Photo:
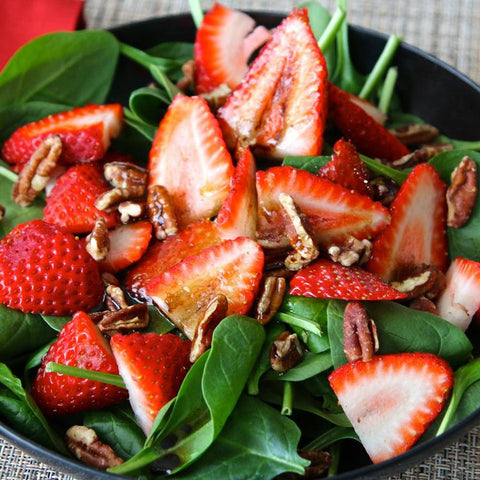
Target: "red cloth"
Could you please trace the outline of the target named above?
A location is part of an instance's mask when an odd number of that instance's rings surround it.
[[[84,0],[0,0],[0,68],[1,70],[17,49],[30,40],[40,35],[55,31],[70,31],[83,26],[82,11]]]

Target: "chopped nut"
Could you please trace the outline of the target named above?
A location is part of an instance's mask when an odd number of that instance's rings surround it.
[[[118,210],[121,216],[120,219],[123,224],[126,224],[139,219],[143,218],[146,213],[146,204],[142,202],[134,201],[126,201],[118,204]]]
[[[402,143],[407,146],[419,145],[429,142],[439,134],[438,128],[428,124],[410,124],[408,125],[403,125],[390,130],[391,133]]]
[[[5,216],[6,210],[4,206],[2,205],[0,205],[0,221],[2,221]]]
[[[391,165],[392,167],[400,169],[412,168],[418,164],[428,162],[432,158],[439,153],[453,149],[453,145],[446,143],[433,143],[431,144],[424,145],[418,149],[392,162]]]
[[[448,211],[447,220],[447,225],[451,227],[458,228],[465,224],[469,219],[477,197],[478,191],[477,184],[478,180],[476,163],[469,157],[465,156],[460,163],[451,174],[451,185],[448,187],[446,195]]]
[[[379,346],[378,341],[376,326],[374,322],[368,315],[361,302],[353,301],[348,303],[345,309],[343,323],[343,345],[345,354],[349,362],[352,362],[361,359],[366,362],[372,360],[375,352],[378,351]]]
[[[298,338],[297,334],[284,331],[274,340],[270,350],[270,362],[272,369],[278,372],[284,372],[292,368],[299,363],[303,356],[303,351]]]
[[[369,182],[373,190],[373,200],[381,202],[385,206],[389,206],[396,196],[399,189],[399,185],[391,179],[384,177],[380,176],[373,179]]]
[[[333,245],[328,248],[328,254],[333,261],[341,264],[341,265],[349,267],[355,264],[360,265],[367,262],[371,256],[372,244],[368,239],[358,240],[352,236],[350,236],[343,245]]]
[[[17,182],[13,185],[12,198],[15,203],[23,207],[31,205],[39,192],[45,188],[53,171],[55,170],[57,163],[62,151],[62,141],[58,135],[52,135],[42,142],[34,152],[19,174]]]
[[[147,213],[154,230],[155,236],[158,240],[163,240],[168,236],[174,235],[178,232],[177,222],[172,201],[170,196],[166,188],[160,185],[156,185],[148,189],[147,202]]]
[[[105,219],[101,217],[96,220],[95,226],[92,231],[86,238],[86,249],[89,254],[97,261],[101,261],[105,260],[110,248],[110,239],[108,234],[108,230]]]
[[[256,306],[255,311],[255,318],[262,324],[268,323],[275,314],[282,303],[286,289],[286,280],[282,277],[269,276],[264,278]]]
[[[192,342],[190,356],[190,362],[194,363],[211,345],[212,338],[214,330],[221,321],[226,316],[228,309],[228,303],[227,298],[223,295],[217,295],[207,306],[203,319],[199,323],[194,337]]]
[[[190,60],[183,64],[181,68],[184,76],[177,81],[177,87],[184,92],[187,92],[190,86],[194,84],[195,66],[195,60]]]
[[[137,304],[128,306],[115,311],[98,312],[103,315],[90,316],[96,324],[101,332],[111,336],[117,333],[127,333],[132,331],[146,328],[149,323],[148,305],[144,304]]]
[[[429,313],[437,315],[439,315],[438,312],[437,308],[434,302],[431,300],[423,296],[411,300],[413,301],[410,304],[410,308]]]
[[[105,470],[119,464],[123,463],[123,459],[117,456],[110,446],[100,441],[96,433],[93,429],[79,425],[74,425],[67,430],[66,435],[66,443],[70,451],[80,460],[86,464],[96,468]]]
[[[398,281],[394,281],[390,282],[390,285],[397,290],[407,294],[409,299],[425,296],[431,299],[435,298],[443,291],[446,286],[446,282],[445,275],[439,269],[434,266],[423,265],[417,268],[416,268],[407,276]]]
[[[95,206],[98,210],[107,211],[111,211],[118,207],[119,204],[127,200],[131,200],[132,196],[130,190],[116,187],[109,190],[102,194],[96,199]]]
[[[128,304],[125,298],[125,295],[122,289],[121,289],[119,280],[112,274],[108,272],[104,272],[102,275],[102,280],[105,286],[105,303],[109,311],[114,311],[122,309],[128,307]]]
[[[104,175],[106,179],[113,187],[128,190],[130,193],[130,198],[142,197],[145,193],[147,178],[147,173],[145,169],[132,163],[126,162],[116,161],[104,164]]]
[[[210,107],[215,114],[219,108],[223,106],[227,98],[231,92],[231,90],[226,84],[222,84],[216,88],[212,91],[208,93],[203,94],[199,95],[206,100]]]
[[[287,227],[286,232],[294,252],[290,253],[285,260],[285,266],[290,270],[295,271],[299,270],[310,263],[318,257],[319,252],[312,238],[307,231],[305,227],[306,220],[302,218],[300,213],[291,196],[282,192],[279,196],[279,201],[283,209],[287,223]]]

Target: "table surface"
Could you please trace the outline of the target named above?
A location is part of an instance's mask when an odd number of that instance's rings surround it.
[[[402,36],[404,40],[440,58],[480,83],[480,0],[423,0],[419,3],[408,0],[358,0],[349,2],[348,9],[349,22],[389,34],[394,33]],[[389,478],[389,480],[426,480],[449,479],[480,480],[480,427],[475,427],[463,438],[425,461],[401,474]],[[106,28],[152,17],[188,11],[188,0],[85,0],[85,17],[87,28]],[[30,479],[35,480],[72,480],[70,476],[61,473],[35,460],[0,438],[0,478],[4,480]],[[222,0],[224,4],[243,10],[265,10],[281,12],[288,12],[300,2],[292,0]],[[320,0],[321,4],[333,11],[336,4],[336,0]],[[202,1],[204,9],[210,8],[213,2]]]

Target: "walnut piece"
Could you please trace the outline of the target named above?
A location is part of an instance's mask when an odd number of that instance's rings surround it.
[[[93,321],[94,321],[101,332],[111,336],[118,333],[122,334],[131,332],[133,330],[138,330],[146,328],[149,323],[148,305],[144,304],[136,304],[113,311],[98,312],[90,315]]]
[[[15,203],[23,207],[26,207],[32,204],[38,194],[46,187],[51,175],[56,168],[58,160],[62,151],[62,142],[60,136],[56,135],[52,135],[42,142],[34,152],[29,160],[24,166],[18,177],[18,179],[13,186],[12,194],[12,198]]]
[[[360,265],[367,262],[371,256],[372,244],[368,239],[358,240],[352,236],[349,236],[343,245],[333,245],[328,248],[327,253],[333,261],[339,263],[344,266]]]
[[[163,240],[168,236],[175,235],[178,231],[177,222],[172,200],[166,188],[159,185],[155,185],[148,189],[147,200],[147,212],[149,220],[152,225],[157,240]]]
[[[99,217],[96,221],[95,225],[92,231],[86,238],[86,250],[94,259],[98,261],[102,261],[106,258],[110,248],[110,240],[106,223],[105,219],[103,217]]]
[[[123,459],[117,456],[110,446],[100,441],[96,433],[93,429],[79,425],[74,425],[67,430],[66,435],[66,443],[70,451],[80,460],[86,464],[96,468],[105,470],[119,464],[123,463]]]
[[[477,183],[478,179],[476,163],[469,157],[465,156],[460,163],[451,174],[451,184],[447,190],[446,196],[448,212],[447,217],[447,225],[454,228],[458,228],[465,224],[469,219],[477,197],[478,191]]]
[[[418,164],[427,162],[436,155],[441,152],[451,150],[454,148],[453,144],[443,143],[434,143],[430,144],[424,145],[412,152],[403,156],[396,160],[391,163],[391,166],[395,168],[400,169],[412,168]]]
[[[292,368],[299,363],[303,356],[303,351],[298,338],[297,334],[284,331],[274,340],[270,349],[270,362],[272,369],[278,372],[284,372]]]
[[[255,318],[263,325],[267,324],[275,314],[280,306],[282,304],[286,289],[286,278],[279,276],[268,276],[263,279],[255,309]]]
[[[120,214],[120,219],[123,224],[126,224],[140,219],[144,217],[146,213],[146,204],[142,202],[136,201],[126,201],[118,204],[118,210]]]
[[[360,359],[366,362],[372,360],[375,353],[379,347],[377,332],[375,323],[368,315],[361,302],[353,301],[348,303],[345,309],[343,323],[343,345],[345,354],[349,362],[352,362]]]
[[[429,142],[439,134],[438,128],[428,124],[407,124],[409,125],[404,125],[391,129],[390,132],[402,143],[407,146],[419,145]]]
[[[412,299],[424,296],[430,299],[436,298],[446,287],[446,279],[444,273],[434,266],[423,265],[417,268],[416,268],[407,276],[400,280],[390,282],[390,285],[397,290],[407,294],[408,298]]]

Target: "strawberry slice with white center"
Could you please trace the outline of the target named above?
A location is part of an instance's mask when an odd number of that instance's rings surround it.
[[[281,246],[287,246],[289,242],[285,234],[285,222],[282,210],[278,199],[281,192],[290,195],[303,214],[307,217],[310,229],[316,241],[325,247],[335,244],[342,244],[350,235],[360,240],[374,237],[386,227],[391,219],[388,209],[368,197],[349,190],[337,184],[300,169],[285,166],[283,167],[274,167],[265,171],[258,171],[256,175],[259,207],[258,212],[259,218],[257,236],[259,243],[264,247]]]
[[[252,53],[271,38],[270,32],[263,26],[255,27],[255,21],[244,13],[216,3],[213,7],[205,16],[197,32],[194,49],[195,71],[195,89],[198,94],[209,93],[224,83],[232,90],[240,83],[248,70],[248,61]]]
[[[194,221],[210,218],[216,215],[228,193],[230,181],[234,169],[230,155],[226,147],[219,127],[205,100],[199,97],[190,97],[179,95],[172,102],[166,114],[161,121],[150,152],[148,169],[149,173],[149,187],[160,184],[166,188],[172,199],[179,226],[183,227]]]
[[[290,155],[315,155],[321,152],[327,112],[327,92],[328,88],[326,63],[310,28],[307,10],[296,10],[285,19],[275,31],[272,39],[262,50],[251,66],[242,83],[234,90],[218,113],[219,121],[228,146],[233,149],[238,139],[242,145],[251,145],[261,156],[280,158]]]
[[[230,190],[217,216],[216,221],[223,239],[233,239],[240,236],[248,237],[255,239],[256,235],[257,213],[257,198],[255,174],[256,170],[255,160],[248,147],[237,151],[238,160],[234,175],[232,179]]]
[[[152,236],[152,225],[146,221],[140,221],[138,222],[119,226],[108,232],[110,247],[107,256],[100,264],[102,270],[115,273],[128,267],[140,259],[146,251]]]
[[[447,256],[445,184],[431,165],[423,164],[415,167],[401,187],[395,199],[390,206],[392,220],[390,224],[374,242],[371,259],[366,265],[366,269],[372,272],[386,282],[405,278],[416,268],[423,264],[435,266],[442,271],[446,270]]]
[[[438,314],[444,319],[457,326],[463,331],[468,328],[475,314],[480,308],[480,263],[475,261],[459,257],[452,262],[447,271],[446,278],[447,284],[445,289],[438,298],[437,305]]]
[[[15,165],[15,170],[21,170],[22,166],[28,161],[35,150],[45,139],[52,135],[60,135],[62,142],[62,152],[60,158],[60,162],[67,164],[85,163],[102,159],[110,145],[111,139],[119,135],[123,121],[123,110],[121,104],[99,105],[90,104],[84,107],[80,107],[69,111],[51,115],[39,121],[31,123],[17,129],[5,143],[2,150],[2,158],[7,162]]]
[[[246,314],[250,310],[256,295],[262,276],[264,257],[261,247],[255,242],[248,238],[240,237],[234,240],[229,240],[204,250],[197,255],[188,257],[165,272],[155,277],[147,284],[146,291],[155,303],[183,332],[189,339],[193,339],[199,323],[203,318],[206,308],[219,294],[226,297],[228,304],[226,316],[234,314]]]
[[[454,377],[451,367],[444,360],[433,354],[419,353],[398,354],[375,356],[371,362],[356,361],[340,367],[329,376],[330,383],[340,403],[372,461],[376,463],[392,458],[406,451],[413,445],[442,410],[453,384]]]

